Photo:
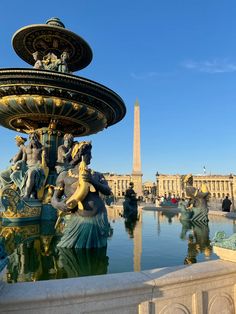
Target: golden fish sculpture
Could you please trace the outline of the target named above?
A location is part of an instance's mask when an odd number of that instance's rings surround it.
[[[84,181],[83,176],[83,175],[88,173],[89,170],[82,156],[82,160],[80,163],[79,168],[79,172],[78,176],[77,187],[75,191],[71,197],[66,201],[66,204],[69,209],[74,209],[77,205],[80,210],[84,210],[84,208],[82,202],[85,198],[89,192],[94,192],[96,191],[93,185],[88,182]],[[60,211],[55,225],[55,229],[57,229],[62,218],[65,214],[63,211]],[[70,172],[69,170],[69,176],[73,176]]]
[[[88,182],[84,181],[83,176],[83,175],[88,173],[90,171],[89,170],[82,156],[82,161],[80,162],[79,169],[79,173],[78,184],[76,189],[72,196],[66,201],[66,205],[71,209],[75,208],[78,204],[78,208],[81,210],[85,210],[84,209],[82,202],[85,198],[89,192],[94,192],[96,191],[93,185]]]

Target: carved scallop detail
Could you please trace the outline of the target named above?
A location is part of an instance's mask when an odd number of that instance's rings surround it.
[[[208,313],[211,314],[219,313],[230,314],[234,314],[235,312],[233,300],[229,294],[224,293],[219,295],[214,295],[211,299],[209,303],[208,309]]]
[[[182,304],[178,303],[173,303],[175,304],[171,304],[164,307],[160,312],[160,314],[190,314],[190,312],[187,307]]]

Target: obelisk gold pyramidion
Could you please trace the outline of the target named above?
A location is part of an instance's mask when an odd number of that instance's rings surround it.
[[[134,108],[134,127],[133,148],[133,163],[132,180],[134,184],[134,189],[137,194],[138,197],[143,195],[142,190],[142,180],[141,159],[141,151],[140,130],[140,108],[138,100],[137,99]]]

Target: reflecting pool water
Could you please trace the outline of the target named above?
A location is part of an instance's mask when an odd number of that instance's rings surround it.
[[[163,211],[143,210],[142,215],[142,220],[137,222],[132,234],[125,226],[124,221],[120,220],[114,220],[110,223],[114,229],[114,233],[108,245],[109,267],[108,271],[111,272],[135,271],[194,263],[215,259],[219,258],[212,252],[210,242],[217,231],[224,230],[229,236],[236,231],[236,220],[226,218],[219,216],[213,216],[209,215],[209,221],[208,226],[200,225],[184,224],[180,223],[179,214],[167,210]]]
[[[12,283],[22,281],[31,281],[74,277],[141,270],[201,262],[219,258],[212,251],[210,242],[216,231],[224,230],[228,236],[236,231],[236,221],[222,217],[209,215],[209,221],[208,226],[200,225],[184,224],[180,222],[178,213],[167,210],[163,211],[143,210],[137,222],[126,222],[119,215],[119,211],[110,210],[109,215],[110,224],[113,231],[109,239],[107,248],[96,250],[57,249],[56,246],[62,234],[55,233],[54,224],[47,223],[22,226],[9,225],[1,227],[0,260],[8,254],[8,262],[4,278],[6,282]]]

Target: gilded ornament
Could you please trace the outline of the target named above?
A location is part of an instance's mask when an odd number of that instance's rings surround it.
[[[34,100],[38,106],[40,106],[44,104],[44,98],[41,96],[34,96]]]
[[[82,210],[84,209],[82,202],[85,198],[89,192],[93,192],[97,191],[95,189],[89,182],[85,181],[84,182],[83,175],[85,174],[89,171],[87,166],[82,156],[82,161],[80,162],[79,169],[78,179],[79,179],[77,183],[77,187],[74,193],[66,202],[68,208],[72,209],[78,205],[78,208]]]
[[[57,107],[61,107],[63,105],[63,101],[62,100],[58,98],[54,98],[54,102],[56,106]]]

